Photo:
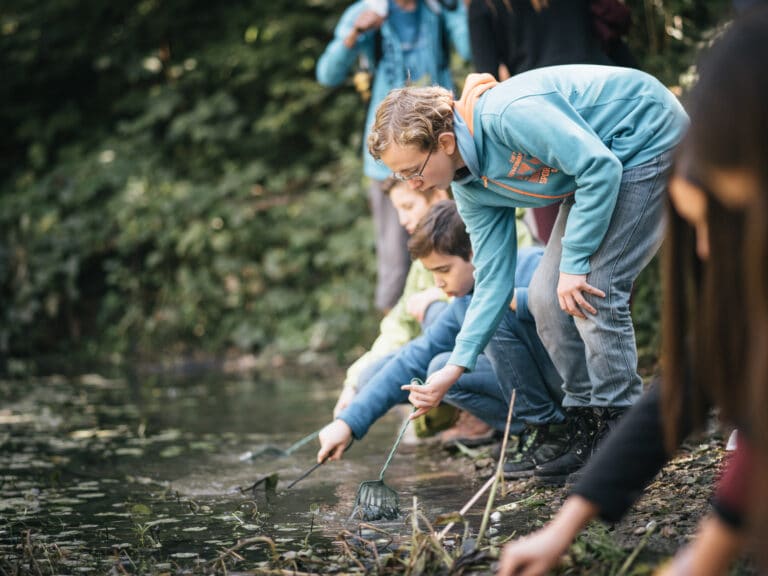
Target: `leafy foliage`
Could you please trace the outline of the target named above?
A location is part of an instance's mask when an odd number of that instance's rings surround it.
[[[314,66],[348,0],[203,2],[199,0],[98,2],[94,0],[6,1],[0,17],[0,99],[0,280],[0,357],[31,358],[44,353],[78,350],[96,354],[153,354],[202,349],[219,352],[233,346],[241,350],[326,348],[342,351],[373,336],[377,319],[371,307],[374,272],[372,232],[359,160],[364,107],[350,84],[336,90],[323,89],[314,81]],[[671,83],[686,69],[703,33],[711,29],[727,1],[632,1],[636,23],[630,43],[650,71]]]

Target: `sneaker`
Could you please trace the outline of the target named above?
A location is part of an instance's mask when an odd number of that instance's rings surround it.
[[[578,470],[584,465],[591,454],[594,441],[601,426],[597,414],[589,407],[566,408],[570,428],[569,432],[570,440],[567,449],[559,456],[537,465],[534,470],[534,475],[538,483],[557,486],[565,484],[569,475]]]
[[[511,455],[517,452],[520,447],[522,447],[522,443],[525,430],[519,434],[511,434],[508,436],[506,449],[507,459],[508,461]],[[501,456],[501,452],[503,441],[503,432],[500,436],[499,442],[492,446],[489,452],[489,456],[494,460],[498,461]]]
[[[470,447],[482,446],[494,442],[497,438],[497,432],[489,425],[470,413],[462,410],[460,412],[455,424],[450,428],[441,432],[436,436],[443,447],[450,447],[459,442],[465,446]]]
[[[570,441],[569,435],[570,429],[567,423],[561,423],[538,426],[530,426],[523,435],[523,441],[520,449],[510,455],[504,465],[504,479],[511,480],[524,478],[532,476],[537,465],[543,464],[560,456],[568,449]]]
[[[536,465],[532,456],[532,450],[536,447],[537,440],[540,435],[541,427],[533,426],[527,426],[520,436],[517,444],[512,450],[508,449],[506,453],[506,459],[503,466],[504,480],[515,480],[531,476]]]

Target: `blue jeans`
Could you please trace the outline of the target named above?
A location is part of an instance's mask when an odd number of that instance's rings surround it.
[[[474,371],[463,374],[447,393],[443,401],[473,414],[497,430],[504,431],[512,389],[517,391],[510,433],[519,434],[527,425],[540,425],[563,422],[564,416],[560,407],[562,398],[561,379],[537,335],[534,323],[518,320],[514,313],[505,313],[483,355],[479,356]],[[429,365],[429,374],[445,366],[451,354],[446,352],[435,357]]]
[[[514,313],[506,312],[484,351],[493,366],[504,401],[504,420],[513,389],[516,393],[513,415],[512,433],[519,433],[525,424],[537,426],[564,421],[564,416],[561,407],[563,397],[562,388],[562,380],[537,334],[534,323],[519,320]]]
[[[474,370],[463,374],[444,396],[443,401],[475,416],[493,428],[501,431],[505,430],[508,402],[502,392],[489,359],[484,355],[480,355]],[[450,358],[451,352],[444,352],[435,356],[429,364],[428,371],[430,375],[445,366]]]
[[[596,315],[586,314],[586,320],[572,317],[560,309],[556,293],[562,249],[561,241],[574,199],[562,204],[543,257],[529,287],[529,307],[536,321],[538,332],[563,381],[564,398],[563,406],[629,407],[642,394],[642,381],[637,372],[637,352],[629,302],[633,282],[657,251],[663,238],[664,224],[663,201],[672,154],[668,151],[648,163],[624,170],[616,205],[604,240],[590,259],[591,272],[587,276],[587,283],[606,292],[605,299],[585,294],[585,298],[597,311]]]

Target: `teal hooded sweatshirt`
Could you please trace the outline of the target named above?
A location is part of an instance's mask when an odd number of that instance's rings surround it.
[[[562,241],[563,249],[560,271],[573,274],[590,273],[589,259],[603,241],[615,206],[624,169],[636,167],[677,146],[688,125],[687,115],[675,96],[655,78],[635,69],[590,65],[569,65],[535,69],[498,84],[490,74],[468,75],[461,99],[454,104],[454,128],[460,153],[470,172],[451,186],[460,214],[465,222],[473,245],[476,285],[474,297],[449,362],[471,370],[510,301],[514,285],[516,249],[515,208],[544,206],[572,196],[574,200]]]

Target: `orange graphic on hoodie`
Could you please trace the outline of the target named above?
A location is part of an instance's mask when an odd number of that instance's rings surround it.
[[[534,157],[530,157],[518,152],[512,152],[509,160],[512,167],[508,174],[508,177],[540,184],[546,184],[550,174],[558,172],[557,169],[544,165],[540,160]]]

